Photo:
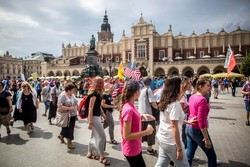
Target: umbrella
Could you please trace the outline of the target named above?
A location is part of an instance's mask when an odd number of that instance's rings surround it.
[[[212,74],[206,73],[207,74],[203,74],[198,77],[200,78],[207,78],[212,76]]]
[[[174,58],[177,60],[184,59],[182,57],[178,57]]]
[[[210,58],[212,57],[208,55],[204,55],[206,56],[203,56],[203,58]]]
[[[240,74],[232,72],[228,75],[227,73],[220,73],[212,75],[213,78],[241,78],[245,76],[242,74]]]
[[[195,59],[197,57],[193,56],[191,56],[187,58],[191,59]]]
[[[224,55],[219,55],[216,57],[220,58],[224,58],[226,56]]]

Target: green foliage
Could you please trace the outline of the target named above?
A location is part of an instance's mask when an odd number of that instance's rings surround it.
[[[248,77],[249,75],[250,77],[250,54],[248,54],[243,61],[242,65],[241,66],[241,70],[244,75]]]

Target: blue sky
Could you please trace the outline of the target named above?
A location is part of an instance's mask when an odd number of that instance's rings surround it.
[[[174,35],[178,35],[180,31],[185,35],[190,35],[194,31],[198,34],[202,34],[208,29],[212,32],[218,33],[223,26],[227,32],[234,31],[238,25],[243,29],[250,30],[250,0],[125,0],[35,0],[0,0],[0,56],[8,50],[14,57],[24,57],[34,52],[40,51],[44,52],[51,53],[55,56],[61,56],[61,46],[62,42],[80,45],[84,42],[87,45],[93,33],[97,38],[97,32],[100,28],[105,10],[107,7],[109,19],[114,35],[114,41],[119,42],[124,28],[126,35],[130,37],[132,23],[137,23],[140,17],[142,11],[144,20],[148,22],[151,20],[159,34],[165,33],[171,24]]]

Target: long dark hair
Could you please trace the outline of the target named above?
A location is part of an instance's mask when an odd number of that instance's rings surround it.
[[[121,112],[124,105],[126,101],[128,101],[140,88],[139,82],[131,80],[129,80],[129,81],[125,83],[121,98],[120,109],[120,119],[121,117]]]
[[[181,78],[176,76],[172,76],[168,78],[167,78],[165,82],[164,88],[160,99],[159,107],[160,111],[164,111],[166,109],[168,105],[177,100],[180,93],[181,79]]]

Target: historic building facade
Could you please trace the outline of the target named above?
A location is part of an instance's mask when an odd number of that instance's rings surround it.
[[[0,78],[10,77],[12,79],[16,78],[17,79],[20,75],[23,69],[22,60],[21,58],[15,58],[11,55],[10,55],[8,51],[2,56],[0,56]]]
[[[135,61],[143,76],[149,75],[151,76],[176,75],[182,75],[191,76],[196,74],[225,72],[227,70],[224,67],[225,57],[229,43],[237,59],[237,64],[240,64],[245,56],[250,53],[250,31],[242,30],[239,26],[235,31],[227,32],[222,28],[220,32],[216,34],[208,30],[199,36],[194,31],[189,37],[181,34],[174,36],[172,32],[172,27],[170,24],[168,31],[161,35],[157,32],[152,22],[148,23],[145,21],[142,14],[137,24],[131,26],[131,37],[126,37],[124,30],[120,41],[116,43],[113,40],[113,35],[110,24],[108,22],[108,16],[106,10],[103,21],[101,26],[101,30],[98,34],[98,40],[96,48],[99,54],[98,61],[104,72],[104,75],[108,75],[110,70],[113,75],[117,74],[119,63],[121,61],[125,64],[131,61]],[[89,49],[89,45],[81,44],[83,45],[77,46],[76,44],[72,45],[70,43],[66,45],[62,44],[62,55],[49,63],[42,63],[42,76],[57,76],[80,75],[85,67],[86,59],[86,54]]]
[[[40,76],[42,76],[42,72],[41,63],[44,62],[49,62],[53,60],[54,58],[55,57],[51,54],[41,52],[31,53],[31,57],[26,57],[23,61],[23,72],[25,76],[25,78],[29,78],[33,73],[37,73]]]

